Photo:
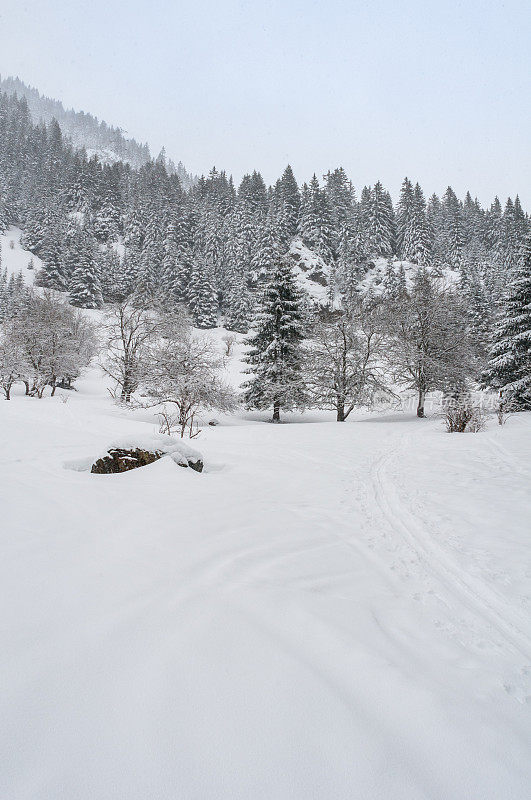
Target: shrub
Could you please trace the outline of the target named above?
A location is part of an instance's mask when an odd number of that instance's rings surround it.
[[[455,401],[447,404],[444,411],[444,419],[446,426],[447,432],[462,432],[469,431],[475,433],[484,430],[487,420],[487,416],[481,407],[473,404],[471,400],[467,399],[460,402]]]

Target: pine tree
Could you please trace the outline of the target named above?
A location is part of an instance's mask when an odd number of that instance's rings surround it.
[[[46,224],[45,216],[42,209],[33,207],[29,209],[24,222],[24,230],[20,240],[21,246],[35,253],[39,253],[42,249],[45,238]]]
[[[462,265],[463,232],[461,206],[452,188],[448,187],[443,198],[442,207],[443,242],[444,252],[442,253],[443,263],[455,270],[460,269]]]
[[[333,260],[334,232],[331,212],[326,194],[320,189],[318,181],[314,173],[309,186],[304,185],[300,212],[299,227],[299,233],[304,243],[322,258],[325,263],[329,264]]]
[[[8,315],[8,307],[9,303],[8,299],[7,278],[7,269],[1,270],[1,250],[0,248],[0,323],[7,319]]]
[[[355,204],[355,196],[353,187],[344,169],[340,167],[325,175],[325,193],[331,213],[332,229],[332,238],[331,247],[335,260],[338,257],[342,239],[347,235],[354,212]]]
[[[526,220],[518,196],[517,196],[514,202],[508,197],[503,216],[503,260],[506,274],[511,272],[517,265],[526,234]]]
[[[139,254],[132,248],[126,248],[118,268],[116,278],[115,296],[120,303],[133,294],[139,277]]]
[[[216,327],[218,319],[218,305],[212,277],[212,270],[203,257],[197,256],[194,261],[189,290],[189,304],[191,313],[196,327],[201,328],[212,328]]]
[[[414,214],[414,193],[413,186],[410,180],[406,177],[403,182],[400,195],[396,217],[397,237],[397,254],[400,259],[407,260],[411,260],[412,252],[412,230]]]
[[[477,271],[487,258],[489,245],[487,231],[487,221],[486,216],[477,199],[473,200],[471,195],[468,191],[463,204],[462,213],[463,245],[462,262],[461,268],[464,273]]]
[[[299,190],[291,167],[289,164],[275,186],[274,199],[276,238],[281,250],[286,251],[289,247],[292,238],[296,235],[298,223],[300,205],[301,201]]]
[[[490,208],[486,213],[486,242],[489,253],[489,262],[493,265],[493,269],[497,269],[503,262],[503,230],[502,211],[501,204],[498,197],[496,197]]]
[[[228,310],[225,321],[225,327],[229,330],[239,332],[246,333],[249,329],[253,314],[253,298],[247,286],[244,278],[240,277],[233,284],[230,291],[228,302]]]
[[[417,183],[414,190],[413,205],[413,215],[411,235],[411,257],[414,262],[420,265],[427,265],[430,260],[432,245],[426,210],[426,204],[423,192],[419,184]]]
[[[329,171],[325,176],[325,192],[332,214],[333,222],[337,231],[340,231],[345,223],[351,215],[355,199],[353,186],[344,169],[340,167],[331,172]]]
[[[254,282],[262,285],[268,282],[278,258],[278,251],[273,232],[273,223],[269,214],[267,219],[260,229],[257,249],[253,255],[251,263],[251,277]]]
[[[67,290],[69,276],[65,274],[63,260],[63,253],[65,246],[65,226],[62,222],[59,209],[52,204],[46,207],[45,218],[45,228],[39,254],[43,262],[43,266],[38,275],[36,281],[38,285],[60,291]]]
[[[493,317],[493,309],[483,276],[476,265],[470,265],[462,275],[461,282],[461,290],[466,300],[466,305],[470,338],[479,357],[484,360],[488,351],[491,337]]]
[[[505,296],[501,304],[493,337],[494,341],[490,354],[489,364],[484,377],[484,383],[490,387],[498,389],[503,404],[515,406],[518,410],[531,410],[531,236],[529,236],[523,248],[519,263],[514,270]]]
[[[94,219],[94,230],[99,241],[103,242],[107,242],[115,240],[119,234],[120,218],[116,200],[112,197],[106,196]]]
[[[393,254],[394,238],[394,215],[390,196],[378,180],[370,194],[367,224],[368,251],[371,256],[381,256],[388,257]]]
[[[99,272],[102,295],[104,302],[118,302],[124,299],[126,295],[121,284],[121,277],[122,265],[119,256],[114,247],[110,246],[103,252],[99,254]]]
[[[43,265],[36,277],[36,284],[43,287],[53,289],[59,291],[66,291],[68,284],[68,276],[65,275],[64,270],[63,256],[59,240],[53,241],[50,240],[47,244],[45,256],[43,253]]]
[[[254,324],[255,331],[249,338],[248,343],[251,348],[245,359],[249,366],[248,372],[252,377],[243,385],[246,407],[263,409],[273,406],[273,422],[280,422],[280,409],[304,408],[305,392],[302,371],[302,351],[303,327],[301,315],[301,295],[297,287],[291,267],[286,260],[279,260],[264,293],[261,307]]]
[[[8,216],[6,204],[4,198],[3,192],[0,189],[0,234],[4,233],[8,225]]]
[[[76,240],[76,261],[77,265],[70,280],[70,301],[72,305],[89,309],[100,308],[103,302],[99,277],[97,255],[95,244],[89,234],[84,232]]]

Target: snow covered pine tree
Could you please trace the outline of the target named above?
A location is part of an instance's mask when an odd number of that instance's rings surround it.
[[[286,260],[280,259],[265,290],[262,305],[254,324],[255,332],[247,339],[251,349],[245,358],[252,376],[244,385],[244,400],[248,408],[264,409],[273,406],[272,422],[280,422],[280,410],[290,410],[294,408],[304,408],[306,396],[302,371],[302,351],[303,329],[301,313],[301,293],[297,287],[291,267]]]
[[[494,343],[491,350],[489,365],[484,378],[484,384],[499,389],[502,404],[520,410],[531,410],[531,236],[529,236],[522,250],[520,261],[513,274],[505,297],[501,305],[494,335]]]

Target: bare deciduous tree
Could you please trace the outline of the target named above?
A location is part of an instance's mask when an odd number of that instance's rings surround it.
[[[27,373],[27,366],[22,348],[9,336],[9,328],[7,333],[0,334],[1,338],[0,343],[0,385],[4,393],[6,399],[9,400],[12,386],[18,381]]]
[[[96,351],[96,339],[93,326],[80,312],[73,309],[53,292],[47,291],[41,296],[29,291],[23,305],[5,327],[5,343],[9,348],[11,359],[18,358],[17,379],[26,383],[27,393],[42,398],[45,388],[49,385],[54,395],[59,377],[71,382],[89,362]]]
[[[388,343],[386,355],[390,370],[397,381],[415,389],[418,395],[417,416],[425,417],[424,408],[426,395],[429,391],[440,390],[450,394],[462,391],[468,378],[477,370],[476,356],[469,340],[465,322],[466,316],[462,301],[457,292],[431,277],[425,268],[420,268],[415,277],[411,289],[389,299],[387,306]]]
[[[337,421],[345,421],[356,405],[371,404],[376,395],[390,394],[381,365],[384,336],[379,305],[371,301],[358,301],[345,313],[334,312],[325,319],[320,318],[314,326],[312,338],[306,348],[306,373],[307,385],[316,406],[335,409]]]
[[[166,335],[150,350],[150,364],[142,382],[143,386],[152,399],[150,404],[157,403],[173,404],[177,411],[177,423],[182,438],[187,431],[193,436],[194,419],[199,410],[208,411],[214,409],[224,412],[232,412],[237,404],[237,398],[233,390],[221,379],[220,372],[223,366],[223,360],[219,355],[214,345],[208,337],[195,335],[189,326],[165,331]]]
[[[232,333],[227,333],[221,338],[225,346],[225,355],[229,358],[232,354],[233,349],[235,342],[236,344],[237,339],[236,335]]]
[[[132,395],[136,390],[145,374],[151,347],[160,333],[160,321],[157,315],[143,306],[135,305],[128,299],[112,306],[107,315],[104,327],[106,350],[101,362],[103,370],[114,380],[119,390],[122,401],[129,403]]]

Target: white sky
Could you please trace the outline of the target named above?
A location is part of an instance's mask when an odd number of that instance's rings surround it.
[[[150,1],[129,0],[0,0],[0,74],[17,75],[44,93],[126,129],[136,139],[148,142],[154,155],[164,143],[169,155],[195,173],[206,172],[213,164],[232,173],[236,180],[256,167],[272,183],[290,161],[299,182],[343,164],[357,188],[380,179],[396,198],[404,174],[419,181],[428,195],[451,184],[461,197],[468,188],[485,203],[519,193],[525,208],[531,209],[531,3],[527,0],[438,0],[321,0],[271,0],[267,2],[226,0]]]

